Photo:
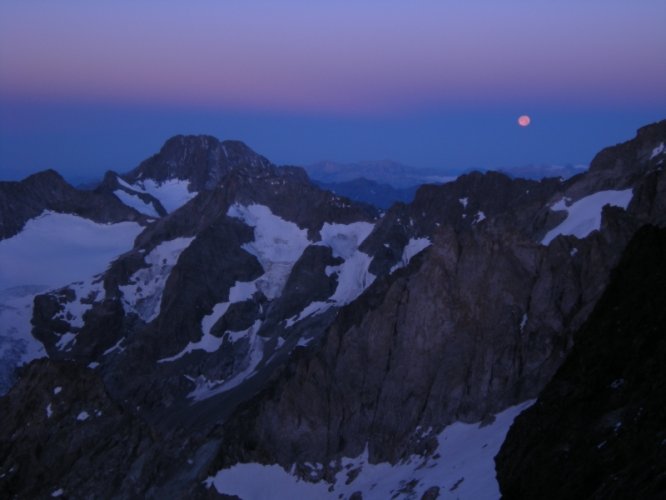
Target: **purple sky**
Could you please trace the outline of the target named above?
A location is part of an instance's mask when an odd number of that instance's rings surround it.
[[[416,165],[456,168],[538,162],[588,162],[598,147],[629,138],[638,126],[666,117],[666,29],[666,3],[662,0],[559,0],[455,0],[323,2],[311,1],[115,1],[111,2],[4,0],[0,7],[0,178],[14,177],[50,166],[73,175],[94,174],[108,168],[126,171],[152,152],[172,133],[204,133],[241,139],[277,163],[305,163],[322,159],[344,160],[391,158]],[[515,118],[524,112],[533,115],[530,129],[516,131]]]

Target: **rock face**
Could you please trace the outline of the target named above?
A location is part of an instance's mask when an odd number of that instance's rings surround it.
[[[164,497],[167,493],[188,492],[222,466],[248,461],[301,467],[304,462],[323,464],[316,477],[330,479],[342,456],[357,456],[367,447],[369,460],[394,462],[412,453],[429,453],[433,435],[453,421],[475,422],[537,395],[570,352],[574,333],[585,322],[608,283],[610,273],[634,233],[644,224],[666,225],[666,183],[659,146],[666,138],[666,121],[640,130],[638,138],[601,153],[590,172],[570,179],[520,180],[497,173],[471,173],[445,185],[420,187],[412,204],[395,204],[381,218],[375,210],[315,187],[300,168],[278,168],[240,143],[205,137],[179,136],[168,141],[160,152],[126,175],[110,173],[92,197],[110,198],[147,224],[131,250],[114,260],[104,273],[36,296],[33,308],[33,335],[43,344],[51,359],[30,364],[9,397],[5,419],[11,427],[21,418],[42,418],[39,404],[23,408],[18,401],[48,392],[54,372],[73,370],[91,382],[73,396],[72,404],[100,390],[139,431],[117,429],[118,441],[107,444],[128,480],[100,479],[97,490],[124,497]],[[58,483],[47,475],[35,495],[81,483],[90,470],[76,462]],[[7,472],[27,453],[34,457],[35,443],[7,440]],[[11,473],[7,490],[20,496],[30,492],[24,465]],[[68,427],[54,432],[51,443],[67,442]],[[90,434],[107,431],[90,419]]]
[[[663,361],[666,357],[666,311],[663,306],[666,296],[666,271],[662,263],[666,252],[666,230],[647,227],[639,231],[628,247],[618,267],[614,270],[611,283],[583,328],[576,334],[574,347],[562,366],[540,394],[536,403],[516,419],[496,460],[501,491],[505,499],[552,498],[662,498],[666,492],[666,366]]]

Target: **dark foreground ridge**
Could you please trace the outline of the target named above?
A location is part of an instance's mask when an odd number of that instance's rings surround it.
[[[500,486],[504,499],[563,499],[568,498],[621,499],[663,499],[666,495],[666,297],[666,230],[647,226],[639,231],[628,247],[620,264],[614,272],[611,283],[586,324],[576,336],[576,342],[567,360],[540,395],[536,404],[517,418],[496,460]]]

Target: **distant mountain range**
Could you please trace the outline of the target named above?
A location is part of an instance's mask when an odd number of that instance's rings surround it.
[[[329,183],[313,180],[313,182],[322,188],[339,195],[344,196],[358,202],[366,203],[382,209],[387,209],[396,202],[409,203],[413,200],[419,185],[406,188],[396,188],[388,184],[384,184],[361,177],[353,180],[335,183]]]
[[[657,498],[664,492],[663,369],[663,272],[656,272],[666,244],[666,120],[640,129],[634,139],[599,151],[588,169],[571,178],[521,179],[498,172],[469,172],[441,184],[421,184],[412,199],[381,210],[315,185],[301,167],[278,167],[239,141],[222,141],[210,136],[175,136],[129,173],[108,172],[94,190],[75,190],[56,171],[44,171],[17,182],[0,182],[0,394],[0,498],[202,498],[487,499],[540,497],[573,498],[583,491],[604,499],[634,491],[642,498]],[[391,163],[360,164],[355,175],[372,170],[392,179],[448,180]],[[322,165],[321,171],[369,196],[382,179],[344,179],[347,168]],[[406,188],[386,183],[397,197]],[[504,442],[515,416],[516,428]]]
[[[304,167],[313,181],[324,188],[351,199],[386,209],[396,202],[408,203],[412,201],[419,185],[427,184],[441,184],[455,180],[459,174],[433,169],[417,168],[391,161],[371,161],[352,163],[321,162]],[[567,179],[586,170],[588,166],[557,165],[541,164],[502,169],[498,170],[512,177],[538,180],[549,177]],[[482,168],[477,171],[488,171]]]
[[[339,163],[328,161],[324,161],[304,167],[310,177],[316,181],[328,184],[335,184],[347,182],[362,178],[382,184],[386,184],[398,189],[403,189],[429,183],[443,183],[456,179],[456,175],[444,174],[436,169],[416,168],[392,161],[385,160],[383,161],[367,161],[352,163]]]
[[[588,169],[588,165],[567,165],[535,164],[522,166],[499,169],[499,171],[516,178],[524,178],[537,180],[550,177],[567,179],[584,172]]]

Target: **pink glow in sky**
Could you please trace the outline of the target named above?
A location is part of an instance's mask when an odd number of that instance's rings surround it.
[[[534,101],[603,103],[617,101],[663,102],[666,85],[666,66],[664,62],[666,3],[658,0],[635,2],[610,0],[570,1],[426,1],[411,3],[392,1],[327,2],[297,1],[268,2],[172,1],[153,2],[9,1],[0,6],[0,96],[219,106],[246,109],[341,113],[389,112],[449,103],[488,104],[510,101]]]

